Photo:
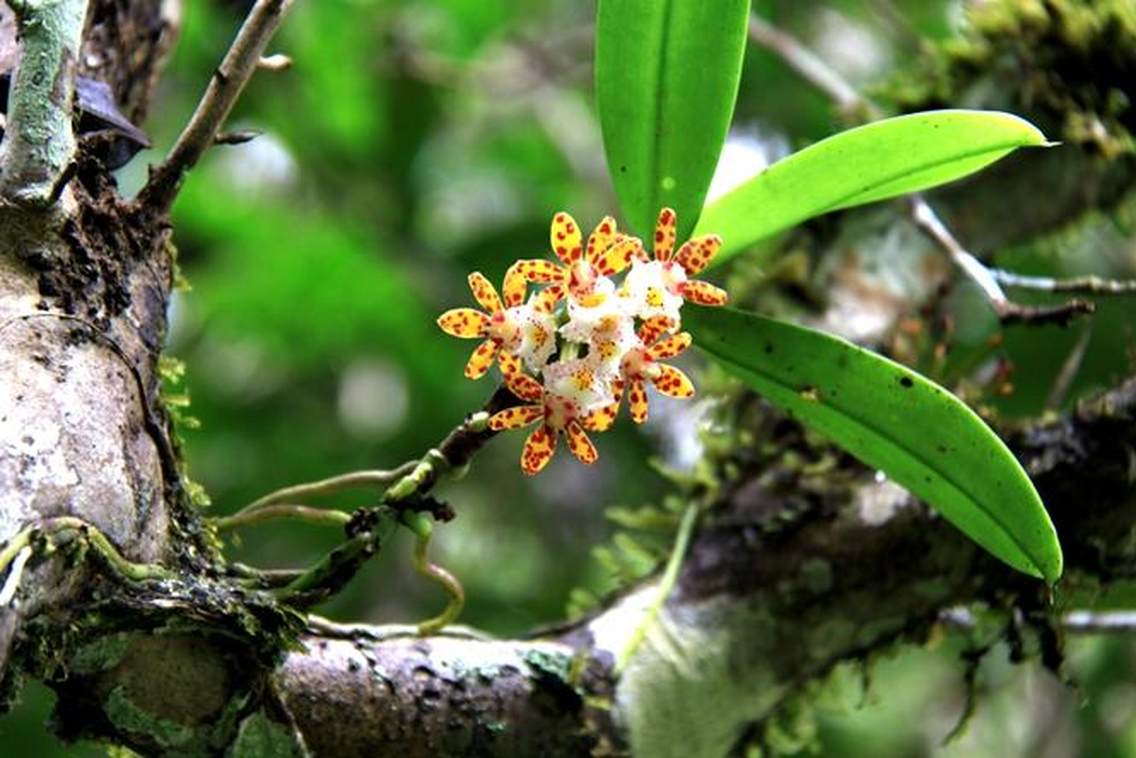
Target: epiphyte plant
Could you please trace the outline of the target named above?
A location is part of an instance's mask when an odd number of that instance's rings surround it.
[[[885,118],[836,134],[784,158],[707,205],[705,196],[732,120],[750,11],[748,0],[705,3],[700,0],[599,0],[596,30],[595,91],[607,162],[624,222],[604,216],[588,236],[566,210],[553,214],[550,237],[552,257],[518,259],[504,272],[500,291],[484,273],[472,272],[467,281],[479,308],[455,307],[437,319],[443,332],[478,342],[464,368],[465,377],[478,381],[497,366],[503,382],[483,410],[472,414],[429,453],[392,471],[360,472],[273,492],[216,524],[223,529],[280,517],[302,517],[340,525],[354,522],[348,515],[287,505],[295,497],[364,485],[384,487],[376,514],[349,559],[350,567],[318,565],[291,584],[286,597],[308,597],[324,575],[353,572],[371,544],[401,524],[416,534],[415,568],[445,589],[451,601],[442,614],[419,625],[420,633],[432,633],[455,620],[465,600],[460,582],[426,558],[434,519],[449,512],[428,494],[442,475],[463,470],[486,441],[499,431],[536,425],[523,446],[522,472],[533,476],[546,468],[563,436],[570,453],[587,465],[600,455],[589,434],[610,429],[625,403],[633,423],[647,420],[647,386],[676,399],[694,396],[694,381],[667,361],[694,346],[768,400],[921,498],[983,548],[1017,570],[1054,583],[1062,573],[1062,554],[1053,525],[1028,475],[997,435],[951,391],[889,359],[830,334],[726,306],[728,293],[703,279],[706,272],[801,222],[826,213],[918,192],[971,174],[1019,148],[1049,145],[1037,127],[1010,113],[944,109]],[[685,514],[654,609],[661,606],[698,516],[692,504]],[[635,651],[629,644],[620,665]]]
[[[645,379],[670,396],[690,397],[695,389],[685,373],[659,362],[693,344],[757,391],[925,500],[976,542],[1018,570],[1055,582],[1062,572],[1062,556],[1054,528],[1030,480],[1008,449],[980,418],[949,391],[897,363],[831,335],[741,311],[700,307],[727,303],[725,291],[691,277],[800,222],[824,213],[918,192],[969,175],[1021,147],[1049,145],[1037,127],[1010,113],[958,110],[922,112],[879,120],[835,135],[787,157],[704,207],[704,200],[732,118],[750,10],[748,0],[708,4],[692,0],[600,0],[597,14],[595,88],[607,162],[630,231],[644,231],[656,217],[652,255],[609,216],[599,223],[585,245],[578,224],[564,211],[552,219],[552,247],[559,261],[518,260],[505,275],[503,302],[479,273],[470,275],[474,296],[487,312],[455,308],[438,319],[443,330],[456,336],[483,339],[465,370],[470,379],[483,376],[496,356],[506,384],[523,404],[493,414],[488,423],[495,430],[538,424],[525,446],[520,465],[526,474],[538,473],[548,462],[562,433],[576,458],[590,464],[598,455],[586,432],[608,429],[625,394],[634,422],[646,419]],[[523,304],[528,282],[545,285]],[[679,310],[687,300],[698,305],[680,316]],[[620,285],[610,277],[630,268]]]

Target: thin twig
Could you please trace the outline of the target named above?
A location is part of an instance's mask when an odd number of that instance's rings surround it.
[[[1053,323],[1064,325],[1077,316],[1094,313],[1095,307],[1092,302],[1076,298],[1061,304],[1049,306],[1028,306],[1013,302],[1005,294],[992,272],[973,255],[963,248],[932,208],[919,193],[909,197],[913,222],[944,250],[961,270],[976,284],[1003,324],[1024,323],[1036,324]]]
[[[948,254],[961,272],[976,284],[1003,324],[1022,323],[1038,324],[1057,323],[1064,325],[1077,316],[1092,313],[1095,305],[1077,298],[1054,306],[1026,306],[1011,301],[1002,290],[999,282],[1015,275],[990,269],[962,246],[923,197],[916,193],[911,197],[910,210],[913,222]],[[771,25],[755,14],[751,14],[749,29],[750,40],[779,56],[798,75],[832,100],[845,116],[862,121],[876,120],[884,115],[882,109],[865,97],[840,75],[792,35]],[[1016,277],[1016,281],[1041,279],[1034,277]],[[1049,291],[1085,291],[1053,288]],[[1093,278],[1085,276],[1080,283]]]
[[[1059,279],[1050,277],[1022,275],[990,267],[989,273],[996,281],[1007,287],[1028,289],[1054,293],[1072,293],[1102,295],[1129,295],[1136,294],[1136,280],[1113,280],[1092,275]]]
[[[1062,627],[1071,633],[1082,634],[1115,633],[1136,633],[1136,612],[1128,611],[1095,612],[1085,611],[1075,611],[1065,614],[1062,620]]]
[[[750,40],[778,56],[793,70],[832,100],[846,117],[873,120],[881,117],[881,112],[820,58],[790,34],[770,24],[755,13],[751,13],[748,30]]]
[[[219,532],[253,524],[285,519],[303,521],[314,524],[338,527],[342,528],[351,521],[351,516],[341,511],[321,509],[297,504],[277,504],[262,507],[231,516],[218,518],[214,523]]]
[[[1054,411],[1058,410],[1063,403],[1081,367],[1092,333],[1092,325],[1089,321],[1083,328],[1074,345],[1061,367],[1046,400],[1045,409]]]
[[[1001,287],[982,263],[961,245],[920,193],[910,197],[911,216],[915,224],[942,249],[950,256],[959,269],[966,273],[979,289],[987,300],[993,304],[1003,304],[1009,301]]]
[[[1070,611],[1059,617],[1059,625],[1066,632],[1072,634],[1123,634],[1136,633],[1136,611]],[[952,608],[942,612],[939,616],[939,621],[948,627],[965,630],[974,629],[979,623],[967,608]]]
[[[1076,298],[1062,304],[1051,306],[1026,306],[1011,301],[1005,294],[992,272],[973,255],[963,248],[932,208],[919,193],[909,197],[913,222],[944,250],[956,264],[980,290],[1003,324],[1020,323],[1057,323],[1064,325],[1078,315],[1092,313],[1096,309],[1093,303]]]
[[[215,140],[217,134],[244,88],[259,65],[265,48],[293,0],[257,0],[220,65],[213,75],[199,104],[165,160],[153,170],[146,184],[139,193],[137,203],[159,213],[168,210],[176,196],[185,173],[193,167]]]

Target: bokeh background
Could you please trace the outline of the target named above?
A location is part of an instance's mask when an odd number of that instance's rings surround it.
[[[464,276],[478,269],[497,282],[513,258],[545,255],[548,221],[556,210],[568,209],[587,227],[617,206],[607,176],[591,92],[592,4],[569,0],[299,0],[271,48],[294,58],[290,72],[258,74],[230,120],[229,128],[264,132],[249,144],[214,149],[190,176],[174,210],[179,261],[188,286],[174,298],[168,349],[187,366],[183,386],[168,388],[191,399],[182,429],[191,476],[205,488],[216,514],[228,513],[274,488],[357,469],[390,467],[421,454],[493,392],[492,378],[470,383],[460,373],[473,343],[446,338],[433,324],[438,312],[470,302]],[[1011,666],[1002,647],[991,651],[977,670],[977,710],[963,736],[941,745],[965,707],[964,642],[949,637],[844,671],[785,713],[772,733],[780,751],[852,756],[985,755],[993,756],[1136,755],[1136,648],[1123,638],[1072,640],[1073,687],[1034,666]],[[640,430],[626,423],[599,439],[600,462],[586,471],[563,453],[540,478],[525,478],[516,466],[523,434],[502,435],[481,454],[466,477],[440,488],[460,517],[438,531],[434,558],[461,577],[470,600],[462,621],[505,636],[564,617],[570,604],[613,587],[612,527],[604,509],[658,503],[672,487],[660,470],[689,468],[699,455],[700,404],[679,408],[652,402],[653,420]],[[918,65],[932,45],[952,39],[964,25],[964,3],[954,0],[834,1],[758,0],[755,10],[803,39],[857,86],[875,87]],[[747,54],[736,120],[718,182],[735,180],[842,125],[828,101],[756,47]],[[1066,354],[1086,338],[1085,359],[1069,398],[1107,384],[1129,367],[1131,304],[1106,303],[1091,329],[1007,330],[997,355],[1019,366],[1014,393],[991,399],[1007,414],[1038,413]],[[160,149],[171,144],[249,4],[199,0],[185,3],[183,34],[146,127]],[[410,540],[402,534],[323,613],[338,620],[408,623],[437,612],[444,598],[410,571]],[[336,542],[336,530],[284,523],[245,529],[229,547],[233,558],[268,568],[309,564]],[[61,746],[45,734],[52,696],[31,684],[19,709],[0,721],[0,743],[8,755],[103,754],[97,745]],[[1136,256],[1123,228],[1109,260],[1056,254],[1044,244],[1001,251],[999,262],[1029,272],[1133,274]],[[993,318],[962,288],[960,340],[988,351]],[[120,184],[132,192],[160,153],[151,150],[121,171]],[[325,501],[343,509],[369,502],[366,492]]]

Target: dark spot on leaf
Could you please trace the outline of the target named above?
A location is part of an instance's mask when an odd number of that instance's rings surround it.
[[[938,444],[936,450],[937,448],[937,451],[944,454],[947,453],[947,449],[946,445],[942,444]]]
[[[766,354],[770,354],[774,352],[774,347],[771,343],[767,343],[764,348],[765,355]]]
[[[620,165],[620,172],[622,173],[626,173],[628,169],[626,165],[622,165],[621,167]]]
[[[906,388],[911,388],[913,385],[913,380],[907,376],[902,376],[899,381],[900,385]]]

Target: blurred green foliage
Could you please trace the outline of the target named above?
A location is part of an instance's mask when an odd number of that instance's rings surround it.
[[[170,350],[187,363],[187,387],[201,428],[184,432],[191,475],[207,488],[217,514],[230,512],[271,489],[359,468],[389,467],[420,454],[490,395],[491,378],[472,384],[460,374],[472,344],[445,338],[432,322],[443,309],[470,303],[464,275],[475,268],[498,282],[511,259],[544,254],[550,214],[568,208],[586,226],[615,208],[591,98],[592,3],[558,0],[299,0],[271,49],[294,57],[290,72],[258,74],[230,121],[231,128],[259,128],[265,135],[243,146],[217,148],[191,173],[174,212],[179,260],[192,289],[178,294],[171,312]],[[470,600],[463,621],[507,635],[562,616],[573,587],[601,593],[612,581],[590,551],[611,536],[604,508],[659,503],[668,483],[647,464],[652,455],[679,462],[690,457],[692,417],[660,413],[645,430],[623,424],[598,440],[601,461],[589,472],[563,455],[540,478],[526,479],[517,468],[522,435],[506,435],[492,442],[466,477],[439,490],[460,516],[440,530],[434,557],[461,577]],[[1051,755],[1028,738],[1043,726],[1085,755],[1120,756],[1136,753],[1136,658],[1126,642],[1088,640],[1072,648],[1080,691],[1067,690],[1036,668],[1007,666],[997,649],[979,672],[982,696],[969,734],[944,752],[956,755]],[[844,756],[933,754],[963,707],[957,643],[873,664],[868,697],[859,695],[856,672],[845,672],[816,707],[785,728],[786,747]],[[809,42],[858,86],[874,82],[925,54],[926,42],[949,38],[960,14],[955,0],[853,1],[754,0],[755,10]],[[121,185],[132,192],[184,122],[247,7],[244,1],[185,2],[184,32],[145,127],[159,146],[122,170]],[[746,58],[734,127],[773,158],[841,127],[827,102],[766,52],[751,48]],[[402,535],[324,613],[337,618],[406,623],[436,612],[443,598],[410,572],[410,540]],[[1077,333],[1009,329],[1000,354],[1023,367],[1007,411],[1035,413]],[[333,545],[337,534],[286,523],[247,530],[230,550],[234,558],[261,566],[302,566]],[[1099,315],[1075,391],[1103,385],[1125,367],[1132,306],[1112,302]],[[10,755],[99,754],[93,746],[58,746],[43,729],[51,695],[36,685],[16,713],[0,721],[0,738]],[[1029,272],[1133,274],[1132,251],[1102,269],[1032,248],[998,258]],[[333,501],[345,508],[369,502],[365,493]]]

